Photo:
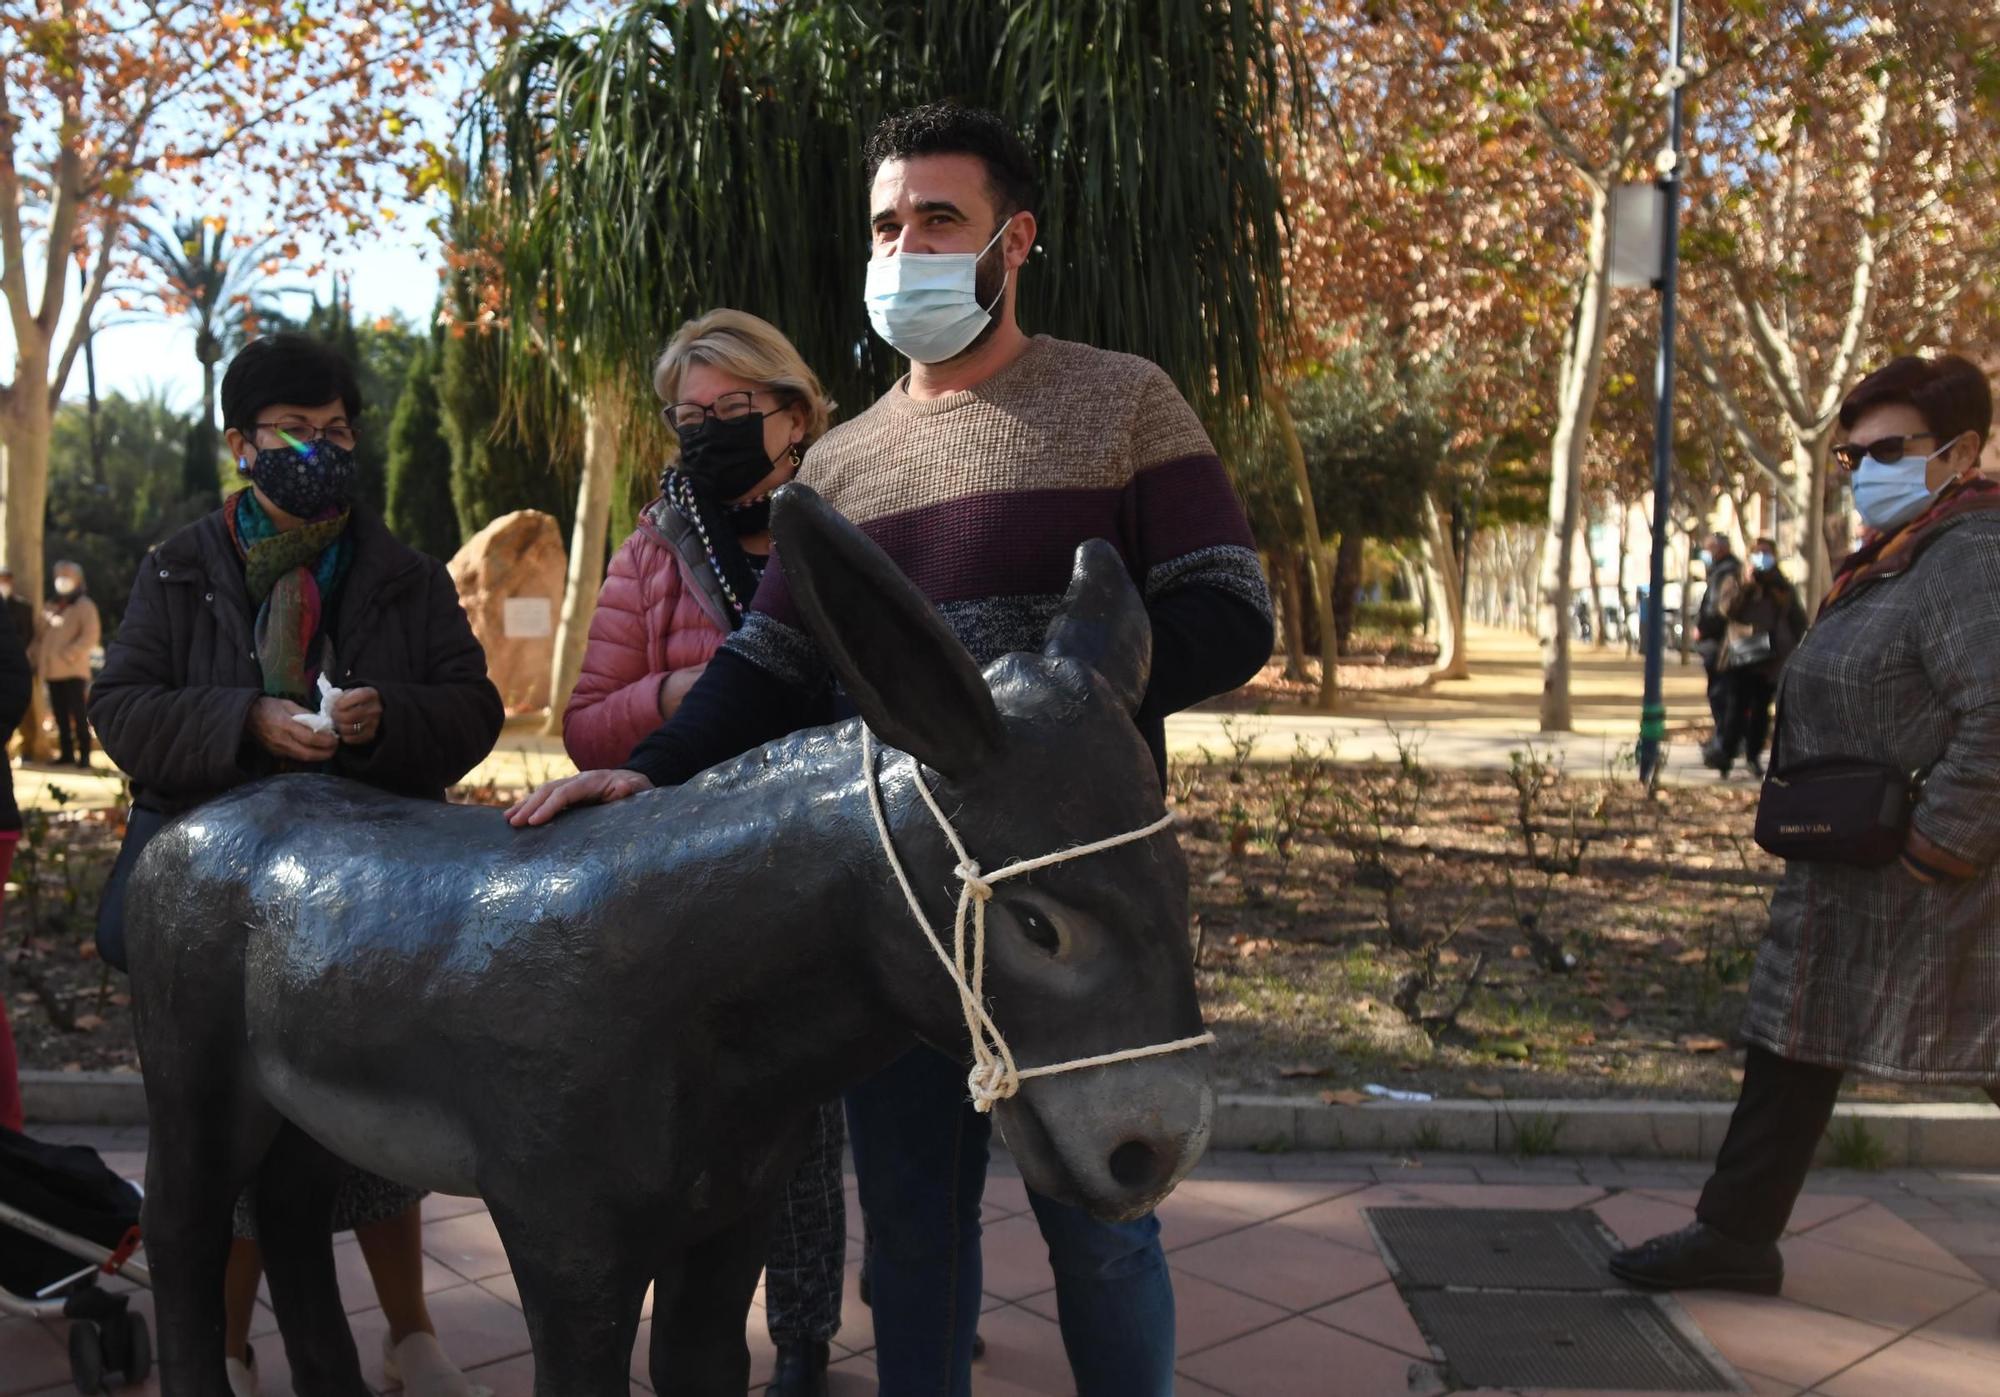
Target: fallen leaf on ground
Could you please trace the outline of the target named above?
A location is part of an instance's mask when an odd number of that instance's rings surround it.
[[[1333,1070],[1330,1066],[1301,1063],[1282,1067],[1277,1071],[1280,1078],[1309,1078],[1329,1076]]]
[[[1351,1106],[1368,1104],[1369,1099],[1364,1093],[1349,1089],[1329,1090],[1320,1092],[1320,1098],[1324,1104]]]
[[[1615,1021],[1622,1022],[1630,1018],[1632,1013],[1630,1006],[1620,999],[1612,998],[1605,1001],[1604,1007],[1607,1015]]]
[[[104,1026],[106,1021],[102,1016],[94,1013],[79,1014],[72,1023],[76,1030],[82,1032],[91,1032]]]
[[[1468,1082],[1465,1089],[1472,1095],[1480,1098],[1496,1100],[1505,1098],[1505,1088],[1497,1084],[1474,1082]]]
[[[1528,946],[1517,944],[1510,948],[1510,958],[1517,960],[1529,959],[1532,954]]]
[[[1724,1051],[1728,1045],[1724,1040],[1708,1035],[1683,1035],[1679,1041],[1682,1048],[1689,1053],[1698,1054],[1714,1053]]]
[[[1647,998],[1664,998],[1668,993],[1667,987],[1663,984],[1656,982],[1647,985],[1644,992]]]
[[[1529,1045],[1522,1040],[1503,1040],[1489,1045],[1489,1051],[1496,1056],[1516,1060],[1526,1061],[1531,1055]]]

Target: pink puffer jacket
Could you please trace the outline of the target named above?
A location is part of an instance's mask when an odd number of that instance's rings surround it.
[[[611,768],[623,763],[637,744],[660,725],[659,692],[669,673],[705,664],[730,634],[729,615],[706,559],[691,528],[663,501],[657,500],[641,514],[638,526],[613,557],[593,615],[579,679],[564,713],[564,746],[580,770]]]

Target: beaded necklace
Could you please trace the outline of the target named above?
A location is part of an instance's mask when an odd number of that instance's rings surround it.
[[[711,509],[697,494],[689,477],[681,471],[668,471],[662,479],[662,490],[670,505],[694,529],[707,561],[732,614],[732,626],[740,626],[748,605],[748,593],[754,591],[756,573],[737,540],[732,536],[724,546],[735,555],[726,562],[717,543],[716,532],[709,517]],[[737,575],[732,583],[732,571]]]

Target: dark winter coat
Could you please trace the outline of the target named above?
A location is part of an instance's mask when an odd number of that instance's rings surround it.
[[[91,694],[89,717],[110,757],[132,778],[136,806],[175,814],[278,769],[276,760],[247,736],[247,715],[264,690],[253,644],[255,614],[222,509],[176,532],[144,561],[134,584],[122,624]],[[490,751],[502,727],[503,707],[444,565],[394,540],[378,518],[356,507],[350,527],[355,556],[333,604],[331,682],[341,688],[374,687],[384,707],[377,740],[365,746],[341,745],[327,770],[397,794],[436,800]]]
[[[1734,590],[1722,613],[1728,623],[1719,662],[1727,668],[1730,650],[1762,633],[1771,637],[1771,658],[1751,668],[1774,684],[1788,658],[1795,651],[1807,630],[1808,620],[1802,600],[1793,585],[1775,568],[1750,574],[1747,581]]]
[[[0,749],[4,749],[5,740],[19,725],[29,703],[33,680],[31,667],[19,633],[10,625],[0,625]],[[0,750],[0,832],[21,830],[21,821],[12,788],[11,768],[6,764],[4,750]]]

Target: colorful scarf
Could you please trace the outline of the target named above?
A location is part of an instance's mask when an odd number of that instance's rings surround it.
[[[267,695],[287,699],[312,709],[318,707],[315,689],[321,666],[323,621],[352,560],[352,544],[346,532],[351,514],[346,511],[306,523],[290,531],[280,531],[249,488],[232,497],[224,511],[232,539],[245,566],[245,581],[252,603],[258,607],[254,630],[254,642]]]
[[[1823,617],[1835,604],[1867,583],[1906,572],[1925,548],[1938,536],[1940,524],[1970,513],[2000,508],[2000,483],[1982,476],[1961,477],[1947,484],[1928,507],[1914,519],[1892,531],[1871,531],[1864,536],[1861,546],[1841,563],[1818,612]]]

